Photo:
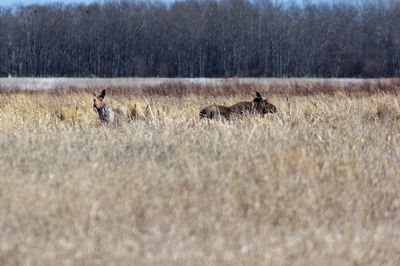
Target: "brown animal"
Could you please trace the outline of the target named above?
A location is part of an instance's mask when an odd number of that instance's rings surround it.
[[[265,99],[263,99],[261,95],[257,90],[255,97],[252,102],[240,102],[229,107],[225,106],[218,105],[214,105],[203,108],[200,112],[200,118],[207,118],[212,119],[215,117],[223,117],[227,119],[233,116],[238,115],[255,114],[259,114],[263,115],[267,113],[276,113],[277,109],[274,105],[270,103]]]
[[[93,103],[93,109],[98,113],[100,122],[112,123],[121,121],[122,115],[123,117],[123,113],[120,109],[116,108],[115,110],[111,107],[112,106],[103,102],[104,98],[106,94],[106,90],[105,89],[100,93],[102,94],[96,95],[94,92]]]

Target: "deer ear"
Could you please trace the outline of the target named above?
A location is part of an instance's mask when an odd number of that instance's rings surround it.
[[[103,99],[104,99],[106,92],[106,91],[107,90],[103,89],[100,96],[99,97]]]
[[[253,102],[258,102],[262,101],[262,97],[260,93],[257,91],[256,90],[255,97],[253,100]]]

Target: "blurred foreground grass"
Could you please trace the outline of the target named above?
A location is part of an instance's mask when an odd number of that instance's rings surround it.
[[[396,265],[400,260],[400,105],[398,97],[385,94],[349,96],[342,93],[290,97],[274,96],[268,99],[279,108],[277,114],[218,121],[200,120],[197,113],[202,106],[214,103],[229,104],[242,99],[238,96],[203,98],[198,96],[178,97],[106,97],[106,101],[127,111],[129,104],[136,103],[139,109],[149,105],[151,110],[140,114],[137,120],[127,121],[117,126],[101,125],[92,107],[92,96],[88,92],[56,95],[44,93],[0,94],[0,265],[94,265],[139,265],[143,264],[174,265],[220,265],[229,264],[258,265]]]

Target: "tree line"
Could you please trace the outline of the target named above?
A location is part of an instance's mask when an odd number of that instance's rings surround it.
[[[367,1],[356,4],[341,2],[330,4],[284,4],[270,0],[185,0],[167,4],[160,2],[138,1],[123,1],[114,2],[65,5],[61,4],[31,5],[0,9],[0,75],[24,76],[111,77],[139,76],[146,77],[229,77],[233,76],[266,77],[385,77],[400,75],[400,1]]]

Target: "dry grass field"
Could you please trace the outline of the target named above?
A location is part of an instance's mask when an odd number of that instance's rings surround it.
[[[233,84],[202,84],[192,85],[177,83],[150,85],[137,89],[125,86],[109,88],[105,101],[129,113],[129,106],[136,104],[138,116],[133,120],[126,119],[117,125],[102,125],[92,107],[92,91],[99,92],[101,88],[60,88],[47,91],[0,88],[0,265],[399,265],[400,255],[400,80],[347,84],[331,82],[315,83],[294,83],[276,86],[259,83]],[[228,104],[251,99],[251,92],[257,89],[279,109],[276,114],[220,120],[199,119],[199,109],[210,104]]]

